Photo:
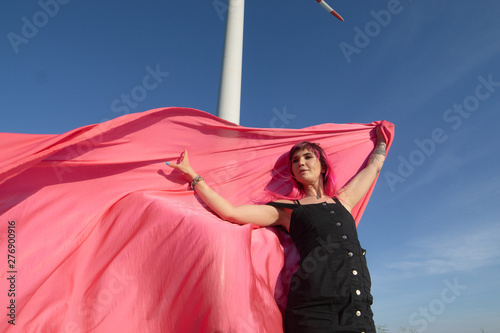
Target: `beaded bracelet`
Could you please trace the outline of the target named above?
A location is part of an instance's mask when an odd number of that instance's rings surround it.
[[[203,178],[201,176],[197,175],[193,180],[191,183],[191,188],[193,191],[195,187],[201,180],[202,182]]]

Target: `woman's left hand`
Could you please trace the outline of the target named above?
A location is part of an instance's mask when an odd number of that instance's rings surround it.
[[[381,131],[381,129],[382,125],[378,125],[376,128],[377,141],[380,142],[386,143],[385,140],[385,139]]]

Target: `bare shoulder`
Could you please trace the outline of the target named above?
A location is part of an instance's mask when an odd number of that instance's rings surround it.
[[[295,204],[295,202],[291,200],[281,199],[274,201],[276,203],[293,204]]]
[[[276,224],[285,227],[287,231],[289,231],[291,215],[293,210],[293,207],[286,207],[280,206],[276,207],[277,206],[273,207],[278,211],[279,216],[277,220]],[[278,199],[280,200],[273,201],[273,203],[294,205],[295,203],[294,201],[290,200],[282,199]]]

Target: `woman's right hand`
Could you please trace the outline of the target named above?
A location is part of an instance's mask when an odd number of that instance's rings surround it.
[[[200,181],[196,186],[196,191],[200,198],[220,217],[224,220],[241,224],[252,223],[260,226],[283,225],[284,221],[289,221],[289,217],[285,214],[281,212],[276,208],[268,205],[243,205],[235,207],[228,201],[208,186],[204,181]],[[187,150],[182,153],[179,164],[167,162],[167,165],[182,172],[185,178],[191,183],[197,175],[190,165]]]
[[[188,181],[192,181],[197,175],[194,171],[190,165],[188,155],[187,148],[181,155],[181,159],[180,163],[176,164],[175,163],[167,162],[166,164],[172,168],[179,170]]]

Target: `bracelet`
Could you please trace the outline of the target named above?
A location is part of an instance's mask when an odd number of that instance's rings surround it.
[[[193,180],[191,183],[191,188],[193,191],[195,187],[200,181],[204,180],[201,176],[197,175]]]

